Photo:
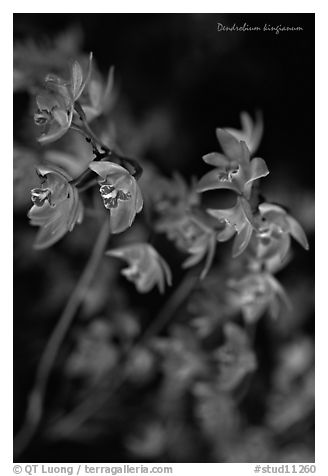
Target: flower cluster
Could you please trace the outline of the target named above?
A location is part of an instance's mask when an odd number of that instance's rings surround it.
[[[299,223],[280,206],[271,203],[260,201],[258,190],[258,180],[268,175],[269,171],[264,160],[257,157],[251,159],[251,154],[257,150],[262,135],[263,127],[261,117],[255,125],[247,114],[243,112],[242,117],[243,131],[217,129],[216,133],[223,152],[219,153],[215,152],[205,155],[202,160],[216,168],[207,173],[200,179],[197,189],[200,194],[209,190],[226,189],[236,193],[236,201],[233,207],[226,209],[207,209],[208,213],[218,221],[225,228],[217,234],[217,240],[222,242],[230,239],[235,236],[232,249],[232,256],[236,257],[246,252],[244,272],[237,278],[230,279],[227,288],[227,294],[231,307],[241,311],[246,321],[252,322],[256,320],[268,309],[270,314],[274,317],[278,315],[282,304],[288,301],[284,291],[272,274],[276,272],[285,264],[290,250],[291,236],[299,242],[304,248],[308,250],[308,243],[304,232]]]
[[[219,449],[220,459],[230,459],[227,449],[233,440],[243,446],[238,434],[240,410],[260,354],[255,351],[254,334],[257,322],[265,314],[276,320],[283,310],[291,308],[288,296],[276,275],[290,260],[292,239],[306,249],[310,247],[301,226],[284,207],[261,196],[259,189],[260,179],[268,177],[269,171],[265,161],[256,155],[263,133],[263,120],[259,112],[254,121],[245,111],[241,115],[241,128],[220,128],[215,131],[221,150],[203,155],[203,161],[211,168],[202,178],[190,180],[174,172],[172,179],[164,178],[151,163],[141,162],[146,173],[139,182],[142,170],[137,160],[124,157],[122,149],[129,150],[129,145],[109,135],[109,113],[116,99],[113,66],[105,79],[94,67],[91,53],[87,66],[82,56],[72,64],[68,79],[61,69],[45,77],[44,87],[37,96],[36,124],[45,128],[39,140],[43,144],[55,142],[70,130],[78,132],[78,136],[71,134],[60,150],[41,150],[33,164],[47,164],[38,166],[39,186],[31,190],[32,206],[28,213],[31,225],[38,227],[34,248],[44,249],[55,244],[86,217],[101,221],[102,227],[80,283],[96,277],[82,288],[77,306],[84,317],[92,317],[90,327],[81,321],[82,329],[76,333],[76,344],[67,361],[66,376],[91,384],[108,381],[111,392],[128,388],[121,382],[137,387],[148,382],[150,392],[159,382],[165,396],[144,424],[146,428],[142,446],[128,439],[132,451],[151,455],[164,445],[166,449],[177,445],[167,435],[176,437],[176,414],[189,417],[185,410],[190,405],[198,425]],[[169,249],[177,248],[169,263],[173,266],[178,262],[184,270],[196,266],[193,270],[183,273],[178,287],[149,309],[143,297],[140,308],[130,309],[128,295],[134,287],[141,295],[156,290],[163,294],[172,283],[171,268],[161,255],[158,241],[171,241]],[[189,432],[189,422],[180,420],[178,439]],[[220,200],[228,194],[209,193],[225,190],[234,197],[229,207]],[[220,245],[231,240],[232,252],[224,253],[230,247]],[[114,244],[105,252],[110,234]],[[123,286],[119,274],[132,284]],[[74,149],[74,137],[80,145]],[[106,391],[106,383],[98,391]],[[148,314],[158,312],[154,319]],[[283,325],[283,318],[275,324]],[[143,324],[155,322],[148,327]]]
[[[199,208],[200,200],[199,194],[196,191],[194,183],[189,187],[180,175],[176,174],[173,178],[173,181],[161,180],[160,185],[153,194],[154,207],[157,214],[157,218],[155,227],[158,232],[165,233],[168,239],[174,242],[177,248],[190,256],[182,264],[182,268],[188,268],[197,264],[205,258],[205,263],[201,274],[201,278],[205,277],[212,263],[215,253],[218,236],[215,224],[205,212]]]

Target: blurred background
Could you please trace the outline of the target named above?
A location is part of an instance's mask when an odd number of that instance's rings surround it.
[[[90,158],[90,149],[72,133],[43,152],[36,141],[39,133],[33,122],[35,92],[47,73],[65,70],[68,62],[76,58],[83,63],[89,52],[93,51],[97,72],[106,76],[111,65],[115,67],[115,95],[106,126],[100,133],[112,137],[126,156],[135,157],[167,178],[176,170],[189,182],[193,176],[199,177],[208,170],[201,158],[205,153],[219,149],[215,135],[215,127],[240,127],[240,111],[263,111],[264,135],[257,155],[264,158],[271,174],[261,185],[261,191],[268,200],[285,205],[304,228],[310,243],[310,252],[305,252],[296,243],[293,247],[293,261],[278,275],[294,307],[274,322],[264,315],[259,322],[251,346],[258,368],[228,395],[213,392],[198,368],[206,357],[206,347],[199,351],[197,339],[187,325],[191,315],[217,314],[220,303],[204,295],[204,289],[196,289],[176,312],[171,322],[154,341],[138,350],[131,367],[124,366],[124,380],[114,392],[111,379],[116,379],[122,352],[165,307],[173,291],[161,297],[155,290],[146,295],[138,295],[133,286],[121,277],[119,263],[105,257],[95,281],[88,291],[62,348],[50,381],[43,423],[35,438],[21,456],[21,461],[46,462],[112,462],[116,461],[183,462],[314,462],[314,14],[206,14],[14,14],[14,226],[14,427],[16,432],[23,422],[27,399],[42,350],[85,264],[96,236],[94,223],[86,218],[82,224],[50,249],[43,251],[32,250],[37,229],[30,227],[26,214],[31,206],[30,189],[38,185],[35,166],[43,160],[45,153],[69,154],[85,165]],[[217,23],[255,26],[276,25],[302,27],[302,32],[217,32]],[[156,237],[156,245],[171,267],[177,283],[182,280],[181,255],[164,237]],[[147,239],[146,227],[141,218],[123,240]],[[220,272],[220,254],[225,255],[227,248],[225,244],[216,259],[216,271]],[[211,275],[206,290],[221,285]]]

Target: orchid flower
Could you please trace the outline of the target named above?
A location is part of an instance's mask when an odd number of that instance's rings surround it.
[[[218,233],[217,238],[218,241],[223,242],[228,240],[236,234],[233,245],[232,256],[236,257],[244,251],[248,245],[254,229],[256,225],[250,206],[247,200],[242,197],[238,197],[235,205],[229,209],[222,209],[218,210],[214,209],[208,209],[207,212],[214,217],[218,219],[220,223],[224,223],[225,227],[222,231]]]
[[[106,252],[107,255],[125,260],[129,266],[122,270],[121,274],[125,276],[130,281],[134,282],[137,289],[140,293],[148,293],[156,284],[161,293],[164,293],[165,283],[171,285],[172,279],[170,269],[166,262],[151,245],[144,243],[140,243],[136,244],[128,245],[122,247],[110,250]]]
[[[188,268],[195,265],[205,258],[205,263],[204,268],[201,274],[201,280],[205,277],[213,261],[216,247],[217,237],[216,231],[206,224],[204,220],[201,216],[194,213],[185,211],[176,216],[169,216],[158,221],[155,229],[160,232],[165,232],[169,240],[174,241],[179,250],[186,252],[190,255],[184,262],[182,268]]]
[[[39,167],[38,174],[41,180],[41,187],[32,189],[31,194],[33,205],[28,214],[31,224],[40,227],[34,246],[37,249],[43,249],[52,245],[62,238],[68,231],[72,231],[76,223],[81,223],[83,216],[83,209],[77,189],[69,184],[70,177],[62,170],[53,168]]]
[[[239,326],[231,322],[227,322],[223,327],[223,331],[225,338],[225,343],[214,352],[214,357],[218,364],[219,372],[218,380],[220,388],[225,391],[231,391],[238,385],[239,385],[246,375],[255,370],[257,366],[255,355],[251,348],[247,333]]]
[[[141,212],[143,205],[143,200],[140,189],[135,178],[130,174],[128,170],[115,163],[107,161],[93,162],[88,167],[102,178],[99,182],[100,188],[100,193],[105,208],[110,210],[111,230],[113,234],[121,233],[131,226],[137,213]]]
[[[45,87],[43,92],[37,96],[36,100],[38,109],[34,116],[36,124],[44,127],[44,131],[37,141],[43,144],[53,142],[61,138],[71,127],[74,113],[75,102],[79,99],[91,75],[92,57],[92,53],[90,53],[87,74],[83,78],[83,72],[80,64],[76,60],[72,65],[70,81],[66,81],[54,75],[48,75],[45,80]]]
[[[106,84],[100,75],[97,77],[92,77],[88,83],[81,98],[81,104],[86,117],[87,122],[91,122],[105,112],[108,112],[111,108],[116,98],[116,95],[114,89],[114,67],[112,66],[109,70]]]
[[[250,151],[244,141],[239,141],[231,134],[225,130],[217,129],[217,134],[223,153],[214,152],[203,156],[203,160],[208,164],[216,168],[209,172],[202,177],[198,184],[197,191],[201,193],[209,190],[222,189],[229,189],[249,199],[254,181],[266,176],[269,172],[264,160],[260,158],[256,158],[250,159]]]
[[[277,318],[280,312],[282,304],[290,309],[290,303],[284,290],[280,284],[270,273],[264,272],[250,273],[239,279],[231,279],[228,283],[228,296],[231,306],[241,311],[246,322],[250,323],[255,322],[268,310],[272,318]]]
[[[276,272],[286,260],[290,247],[292,236],[304,249],[309,250],[309,245],[305,233],[300,224],[281,207],[274,204],[264,202],[260,204],[258,208],[259,212],[257,219],[257,225],[250,243],[250,250],[256,260],[265,265],[266,269],[272,272]]]
[[[256,115],[256,119],[257,120],[253,121],[250,115],[246,112],[242,112],[240,115],[241,125],[242,126],[241,130],[236,129],[232,128],[225,128],[225,130],[235,137],[239,141],[244,141],[246,144],[252,156],[257,150],[263,135],[263,120],[262,115],[259,111]],[[219,135],[218,137],[220,142]]]

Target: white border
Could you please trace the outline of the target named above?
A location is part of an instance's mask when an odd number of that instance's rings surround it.
[[[326,275],[327,269],[328,213],[327,209],[328,199],[326,194],[328,173],[327,167],[328,155],[326,142],[328,122],[327,117],[327,91],[328,85],[327,68],[327,36],[328,24],[327,11],[323,2],[305,2],[285,1],[265,2],[255,1],[222,3],[204,0],[200,2],[190,1],[143,2],[139,1],[133,5],[131,1],[107,2],[109,1],[75,2],[76,9],[73,9],[73,2],[58,0],[54,2],[35,2],[17,1],[1,6],[1,86],[2,90],[1,125],[2,174],[1,241],[1,315],[0,319],[1,353],[0,357],[2,385],[0,408],[1,436],[1,457],[0,464],[1,474],[12,474],[12,305],[12,210],[10,205],[12,194],[12,102],[11,98],[12,84],[12,12],[27,13],[179,13],[197,12],[202,13],[316,13],[316,208],[316,426],[316,453],[317,475],[328,475],[326,439],[327,441],[327,389],[325,382],[328,377],[327,365],[328,357],[326,352],[328,335],[327,328],[328,310],[325,300],[327,279]],[[202,464],[180,464],[173,474],[195,474],[200,472],[208,474],[253,474],[254,465],[242,464],[226,464],[222,465]],[[309,169],[314,166],[314,156],[309,158]]]

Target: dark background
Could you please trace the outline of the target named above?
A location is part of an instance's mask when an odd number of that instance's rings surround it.
[[[105,73],[110,65],[114,64],[122,98],[132,124],[146,124],[151,137],[146,146],[136,143],[136,152],[157,165],[164,174],[170,175],[173,170],[178,170],[187,178],[204,173],[207,169],[201,158],[205,153],[218,149],[215,133],[215,127],[239,127],[239,112],[244,110],[253,114],[258,109],[263,111],[265,128],[264,137],[257,155],[265,158],[270,170],[269,197],[290,207],[294,216],[301,221],[309,236],[311,249],[307,255],[297,248],[291,273],[306,276],[308,284],[313,285],[313,212],[297,207],[299,197],[313,196],[314,182],[314,14],[212,14],[14,14],[14,42],[51,37],[72,26],[77,26],[83,33],[83,51],[92,51],[101,71]],[[40,258],[30,248],[35,230],[30,230],[26,217],[27,208],[16,211],[14,216],[15,264],[14,292],[15,296],[15,344],[14,351],[15,373],[15,429],[20,426],[24,412],[26,397],[40,352],[62,306],[85,260],[84,251],[65,247],[60,243]],[[90,450],[73,443],[43,446],[39,441],[24,458],[32,460],[78,459],[82,451],[91,451],[86,458],[100,460],[107,452],[106,443]],[[66,272],[65,259],[69,259],[73,270],[65,288],[58,291],[59,297],[46,307],[47,282],[45,277],[59,254],[63,254],[63,259],[55,264]],[[271,25],[302,26],[302,32],[282,32],[278,35],[273,32],[217,32],[217,22],[229,26],[236,25],[262,26],[266,23]],[[21,141],[20,129],[29,110],[27,93],[17,93],[14,100],[14,139]],[[157,309],[161,304],[156,294],[151,294],[151,309]],[[313,321],[305,320],[304,331],[313,336]],[[135,126],[135,135],[141,134],[141,127]],[[117,452],[117,461],[125,456]],[[132,126],[125,134],[131,134]]]
[[[283,165],[286,175],[292,174],[305,187],[312,188],[314,173],[314,14],[104,14],[15,14],[14,19],[14,35],[16,39],[34,37],[41,41],[43,37],[52,36],[72,25],[80,25],[84,38],[84,51],[94,51],[94,55],[103,72],[114,63],[121,87],[122,94],[127,97],[136,118],[140,119],[150,111],[158,108],[168,114],[173,124],[174,136],[158,158],[171,170],[171,165],[179,169],[196,170],[204,151],[216,146],[214,130],[218,125],[238,126],[240,111],[245,110],[251,113],[258,109],[263,111],[265,122],[265,135],[260,151],[270,165],[271,173],[278,173],[279,167]],[[241,26],[245,23],[250,26],[276,25],[302,27],[302,32],[283,32],[278,35],[273,32],[217,32],[217,22],[229,26],[236,25]]]

